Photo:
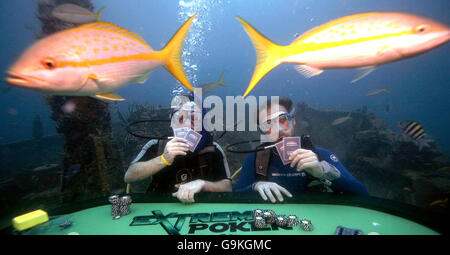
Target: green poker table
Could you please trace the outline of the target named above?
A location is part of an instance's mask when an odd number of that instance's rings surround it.
[[[284,202],[273,203],[263,200],[255,193],[200,193],[195,196],[196,203],[190,204],[184,204],[166,194],[128,194],[133,200],[130,209],[130,214],[122,216],[118,219],[113,219],[111,212],[111,206],[107,197],[71,204],[47,211],[49,217],[49,221],[20,232],[10,226],[2,231],[9,234],[22,235],[337,235],[434,235],[447,234],[449,225],[448,215],[443,211],[431,210],[380,198],[355,196],[329,193],[322,193],[318,194],[310,193],[294,194],[294,198],[286,198]],[[309,220],[312,225],[312,231],[306,231],[299,225],[292,227],[281,227],[274,224],[269,224],[261,228],[256,227],[253,218],[254,209],[272,210],[278,215],[296,215],[299,220]]]

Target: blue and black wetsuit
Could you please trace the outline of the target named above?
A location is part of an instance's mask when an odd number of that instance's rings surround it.
[[[279,156],[273,150],[270,154],[269,166],[267,172],[267,182],[274,182],[285,188],[292,193],[302,192],[307,190],[309,181],[308,177],[305,171],[301,171],[299,172],[288,164],[284,166]],[[351,193],[361,195],[370,195],[364,185],[351,175],[334,154],[327,149],[316,147],[316,151],[320,159],[326,161],[337,169],[340,173],[340,177],[330,182],[333,184],[330,186],[333,191]],[[238,180],[233,189],[234,192],[247,192],[253,190],[253,186],[257,181],[255,174],[255,157],[256,153],[251,153],[246,159],[244,163]]]

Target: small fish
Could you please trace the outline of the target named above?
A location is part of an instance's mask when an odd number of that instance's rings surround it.
[[[10,115],[15,116],[19,114],[18,110],[14,108],[8,108],[7,113]]]
[[[412,190],[410,188],[406,187],[404,187],[403,190],[405,191],[412,192]]]
[[[341,124],[350,119],[353,119],[350,117],[350,113],[348,113],[348,115],[344,117],[339,118],[334,120],[332,123],[333,126]]]
[[[66,179],[70,179],[71,178],[80,171],[81,167],[81,165],[79,164],[76,164],[72,165],[68,168],[64,174],[64,178]]]
[[[434,201],[429,204],[429,206],[434,206],[436,205],[448,203],[448,198],[444,198],[446,199],[438,200]]]
[[[386,112],[390,112],[392,108],[392,104],[389,102],[386,106]]]
[[[426,52],[447,42],[450,38],[450,28],[430,19],[407,13],[391,12],[371,12],[351,15],[339,18],[314,28],[298,37],[290,44],[285,46],[274,43],[241,18],[237,17],[252,41],[256,52],[257,60],[253,75],[243,97],[247,95],[267,73],[277,66],[283,63],[297,63],[296,70],[307,78],[321,74],[325,69],[348,68],[359,68],[363,71],[351,82],[355,82],[372,72],[377,66],[417,55]]]
[[[120,101],[125,99],[111,92],[130,83],[144,83],[148,78],[152,70],[160,66],[164,67],[189,90],[194,90],[184,72],[181,53],[184,40],[196,15],[194,15],[183,24],[163,49],[155,52],[139,35],[107,22],[94,22],[58,32],[38,41],[23,53],[7,72],[10,77],[6,78],[7,82],[17,86],[40,91],[52,95],[81,96],[90,96],[95,98]]]
[[[450,166],[446,166],[442,167],[436,170],[441,171],[445,171],[450,170]]]
[[[384,88],[376,89],[372,90],[367,93],[366,96],[371,96],[384,92],[390,93],[389,88],[388,90],[388,86]]]
[[[401,121],[399,122],[399,126],[403,134],[405,135],[414,141],[417,146],[419,146],[419,150],[422,150],[422,148],[431,146],[428,143],[435,141],[431,139],[426,139],[427,135],[424,130],[421,124],[415,121],[405,120],[407,121]]]
[[[219,85],[221,86],[228,87],[228,85],[223,82],[223,77],[224,73],[222,71],[222,75],[221,73],[219,80],[214,83],[203,84],[198,86],[200,88],[202,88],[202,95],[206,95],[207,94],[213,90]]]
[[[58,164],[45,164],[47,165],[40,166],[33,169],[31,170],[36,171],[41,171],[45,170],[52,169],[58,166]]]
[[[56,7],[52,10],[52,15],[57,18],[63,21],[75,24],[81,24],[93,22],[100,21],[100,16],[105,7],[100,8],[96,14],[93,13],[87,9],[74,4],[63,4]]]

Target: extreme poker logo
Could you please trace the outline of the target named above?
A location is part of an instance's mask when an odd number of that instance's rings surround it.
[[[224,212],[202,213],[192,213],[178,214],[176,211],[165,215],[165,214],[159,210],[153,210],[152,215],[144,216],[135,216],[129,226],[159,225],[170,235],[179,235],[184,226],[188,225],[188,234],[194,234],[223,233],[229,231],[229,233],[259,231],[276,231],[280,228],[288,230],[292,230],[292,227],[281,227],[274,225],[268,226],[264,228],[259,228],[255,227],[253,218],[252,211],[248,211],[240,212],[236,211]]]

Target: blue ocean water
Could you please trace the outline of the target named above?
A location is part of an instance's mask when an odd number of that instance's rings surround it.
[[[185,42],[183,59],[188,77],[194,85],[213,82],[217,80],[221,72],[225,72],[224,80],[230,88],[219,88],[215,91],[220,97],[242,95],[250,80],[255,64],[255,53],[251,41],[235,17],[241,16],[274,42],[287,46],[295,37],[318,25],[349,14],[374,11],[390,11],[407,12],[422,15],[449,25],[450,19],[449,13],[450,1],[388,0],[371,1],[349,0],[332,1],[326,0],[240,0],[163,1],[159,0],[111,0],[105,1],[93,0],[96,10],[102,6],[107,6],[102,15],[102,20],[111,22],[139,34],[156,50],[161,49],[184,21],[195,13],[199,13]],[[365,78],[354,84],[350,83],[357,70],[332,70],[307,80],[295,71],[292,64],[284,64],[277,67],[264,77],[252,92],[252,96],[273,95],[289,97],[296,102],[305,101],[314,108],[352,111],[365,105],[396,131],[398,121],[408,119],[419,121],[430,136],[434,138],[446,153],[450,153],[450,138],[448,134],[450,100],[449,44],[447,44],[422,55],[382,66]],[[0,144],[31,138],[34,115],[40,115],[44,126],[44,135],[55,134],[54,122],[50,120],[50,109],[41,93],[15,87],[7,92],[8,87],[3,80],[0,87]],[[36,40],[34,35],[40,30],[40,24],[35,15],[36,1],[30,0],[0,1],[0,28],[4,35],[0,43],[0,69],[3,73],[24,50]],[[168,105],[173,93],[181,88],[180,83],[163,68],[157,68],[145,84],[132,84],[115,91],[127,100],[118,104],[124,111],[132,102]],[[365,96],[369,90],[390,86],[391,94],[384,93],[371,97]],[[390,102],[392,106],[391,112],[386,112],[386,105]]]

